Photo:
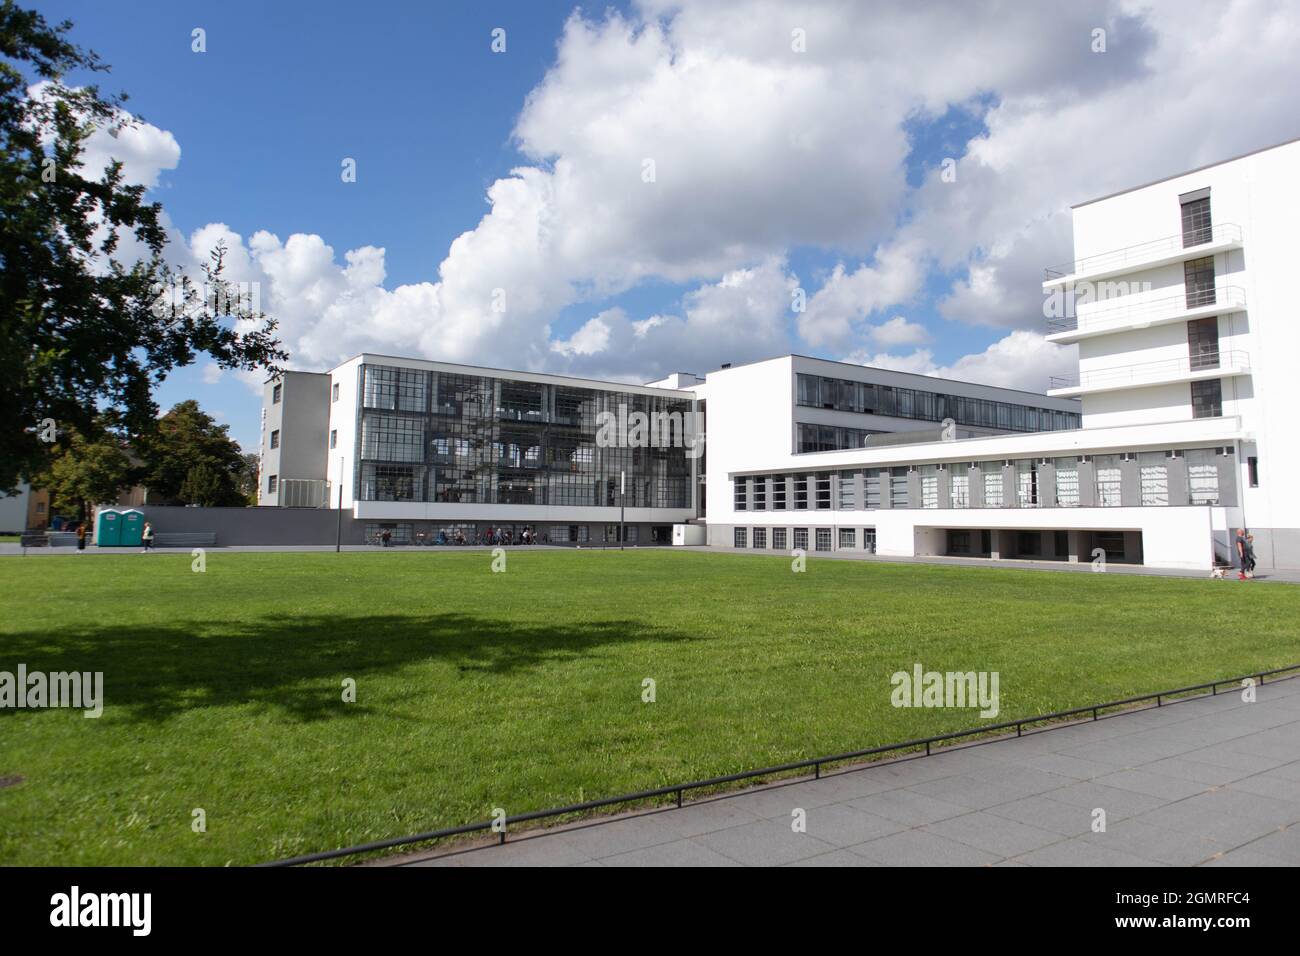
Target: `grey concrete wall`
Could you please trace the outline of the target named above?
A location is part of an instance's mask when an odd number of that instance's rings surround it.
[[[196,508],[146,505],[140,507],[156,533],[187,532],[216,532],[218,546],[265,545],[330,545],[335,544],[339,512],[334,509],[294,509],[271,507],[245,508]],[[342,544],[363,544],[365,522],[356,521],[346,509],[342,517]]]

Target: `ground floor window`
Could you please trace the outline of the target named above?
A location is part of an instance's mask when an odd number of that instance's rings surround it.
[[[767,545],[767,532],[765,528],[753,528],[752,548],[757,549],[766,549]]]
[[[863,528],[863,548],[866,552],[874,554],[876,551],[876,528]]]
[[[1018,553],[1022,555],[1033,556],[1037,556],[1041,554],[1041,534],[1036,531],[1019,532],[1018,539]]]
[[[1107,558],[1123,559],[1125,554],[1125,537],[1123,531],[1101,531],[1094,534],[1094,546],[1103,550]]]
[[[808,547],[808,528],[796,528],[794,531],[794,548],[797,550],[806,550]]]
[[[394,545],[411,543],[413,539],[412,527],[411,523],[395,522],[382,522],[378,523],[367,523],[366,528],[366,542],[374,544],[382,544],[382,537],[386,531],[389,536],[389,542]]]
[[[734,528],[734,546],[737,548],[745,548],[747,545],[747,529],[743,528]]]
[[[816,531],[816,551],[831,551],[831,529],[827,528],[818,528]]]
[[[775,550],[785,550],[787,546],[787,533],[785,528],[778,528],[772,530],[772,548]]]
[[[839,531],[839,549],[856,549],[856,529],[848,528],[841,528]]]
[[[971,553],[971,533],[968,531],[948,531],[948,553],[956,555],[966,555]]]

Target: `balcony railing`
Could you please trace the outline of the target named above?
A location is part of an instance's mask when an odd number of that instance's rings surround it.
[[[1208,229],[1199,229],[1192,235],[1179,234],[1060,264],[1045,269],[1045,278],[1049,281],[1062,278],[1111,271],[1140,266],[1148,262],[1193,251],[1201,246],[1220,243],[1241,242],[1242,235],[1240,226],[1230,223],[1219,223]],[[1193,245],[1187,245],[1186,241],[1192,241]]]
[[[1215,351],[1188,357],[1091,370],[1076,376],[1050,376],[1049,389],[1114,387],[1129,384],[1137,385],[1176,379],[1181,376],[1208,370],[1221,369],[1227,372],[1246,371],[1250,369],[1249,355],[1244,351],[1238,350]]]
[[[1241,311],[1246,308],[1245,291],[1236,285],[1202,290],[1192,290],[1160,298],[1131,302],[1132,296],[1120,296],[1080,315],[1047,319],[1049,334],[1078,331],[1093,332],[1170,319],[1189,311],[1209,306],[1218,306],[1222,312]]]

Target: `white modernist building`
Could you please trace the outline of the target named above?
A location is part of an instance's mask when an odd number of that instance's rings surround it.
[[[1288,388],[1300,369],[1300,331],[1286,294],[1300,203],[1300,140],[1075,206],[1075,261],[1048,270],[1043,285],[1050,340],[1079,350],[1079,374],[1041,395],[793,355],[634,385],[364,354],[325,373],[287,373],[267,383],[263,415],[262,504],[284,506],[342,505],[371,530],[389,529],[398,542],[524,526],[555,544],[617,541],[644,544],[695,543],[737,548],[1078,561],[1107,560],[1201,570],[1231,560],[1233,528],[1251,530],[1260,567],[1300,568],[1300,502],[1283,484],[1300,466]]]
[[[730,488],[709,485],[709,538],[713,544],[752,548],[867,549],[886,555],[967,555],[1084,561],[1096,557],[1173,568],[1203,569],[1232,560],[1233,528],[1253,532],[1260,567],[1300,568],[1300,500],[1285,482],[1300,469],[1300,439],[1291,413],[1300,358],[1300,330],[1289,295],[1300,205],[1300,140],[1074,206],[1074,261],[1045,271],[1050,340],[1079,346],[1079,376],[1053,383],[1047,395],[1081,401],[1082,429],[953,439],[807,454],[765,443],[742,450],[726,431],[743,418],[735,397],[708,381],[710,478],[725,472]]]

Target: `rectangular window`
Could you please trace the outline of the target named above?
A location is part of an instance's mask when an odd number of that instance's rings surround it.
[[[282,384],[277,384],[273,386],[272,395],[272,404],[276,404],[280,403],[282,396]]]
[[[1038,503],[1037,482],[1037,464],[1035,460],[1022,460],[1015,461],[1016,475],[1017,505],[1022,508],[1036,507]]]
[[[909,504],[908,499],[908,469],[904,467],[890,468],[890,494],[891,508],[907,508]]]
[[[852,510],[857,506],[855,497],[857,473],[853,471],[840,471],[838,479],[838,506],[840,510]]]
[[[1220,363],[1218,317],[1208,317],[1187,322],[1189,358],[1190,370],[1217,368]]]
[[[873,555],[876,551],[876,529],[872,527],[863,529],[863,550]]]
[[[794,489],[795,510],[808,510],[808,474],[796,474],[794,477]]]
[[[1107,558],[1123,559],[1125,554],[1124,535],[1123,531],[1100,531],[1095,533],[1094,544],[1103,550]]]
[[[278,483],[278,475],[271,475],[268,479],[268,493],[274,493],[277,491]]]
[[[337,446],[337,430],[331,430],[330,434],[329,445],[329,449],[335,449]]]
[[[882,473],[876,469],[866,472],[864,479],[865,508],[870,510],[881,508],[881,493]],[[887,487],[888,479],[887,474],[884,480]]]
[[[829,510],[831,507],[831,473],[827,472],[821,472],[816,474],[816,508],[819,510]]]
[[[938,470],[936,465],[923,465],[920,469],[921,505],[922,509],[935,509],[939,508],[938,491]]]
[[[1214,258],[1210,256],[1185,262],[1184,269],[1186,305],[1189,309],[1216,303]]]
[[[1190,382],[1192,413],[1194,419],[1222,416],[1222,385],[1220,379],[1208,379]]]
[[[1248,476],[1248,485],[1252,488],[1259,488],[1258,456],[1247,456]]]
[[[797,550],[807,550],[808,544],[808,528],[796,528],[794,531],[794,548]]]
[[[775,550],[785,550],[787,546],[787,533],[785,528],[777,528],[772,530],[772,548]]]
[[[753,539],[752,547],[755,549],[766,549],[767,545],[767,530],[764,528],[753,528]]]
[[[272,449],[277,449],[280,445],[280,430],[273,430],[270,435],[269,447]]]
[[[816,551],[823,552],[827,552],[832,550],[832,540],[831,529],[827,528],[817,528],[815,542],[816,546]]]
[[[999,508],[1003,506],[1003,482],[1002,467],[999,462],[983,462],[980,467],[982,475],[984,498],[984,507],[989,508]]]
[[[1057,458],[1055,465],[1056,507],[1078,507],[1080,502],[1078,462],[1077,458]]]
[[[1143,506],[1165,506],[1169,505],[1167,460],[1163,452],[1146,452],[1138,454],[1141,502]]]
[[[1114,455],[1094,456],[1094,468],[1097,504],[1102,507],[1117,507],[1121,505],[1121,469],[1119,456]]]
[[[734,529],[734,547],[744,549],[747,545],[747,529],[738,527]]]
[[[787,509],[787,476],[783,475],[779,475],[773,480],[772,503],[773,510],[781,510],[783,511]]]
[[[1219,500],[1219,471],[1215,449],[1189,449],[1184,454],[1187,470],[1188,498],[1191,505],[1217,505]]]
[[[1186,248],[1210,242],[1212,237],[1212,225],[1209,195],[1186,201],[1181,203],[1183,246]]]
[[[839,549],[856,549],[856,529],[850,528],[841,528],[839,531]]]
[[[950,469],[950,508],[969,508],[969,503],[970,478],[968,469],[963,465]]]
[[[340,399],[340,383],[333,383],[331,393],[333,403],[336,402]]]
[[[948,538],[948,553],[954,555],[967,555],[971,553],[971,533],[967,531],[950,530],[947,534]]]
[[[767,506],[767,480],[766,476],[758,476],[752,479],[752,492],[753,510],[760,511],[766,510]]]
[[[739,511],[747,510],[747,479],[743,478],[736,478],[734,481],[734,510]]]
[[[1022,555],[1037,556],[1041,554],[1041,534],[1036,531],[1023,531],[1018,533],[1018,553]]]
[[[362,459],[396,462],[422,462],[424,450],[423,419],[369,414],[362,422]]]

